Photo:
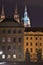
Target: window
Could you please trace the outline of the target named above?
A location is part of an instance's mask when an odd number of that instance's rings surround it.
[[[5,59],[5,54],[3,54],[2,57],[2,59]]]
[[[4,35],[6,31],[4,30],[2,32]]]
[[[8,30],[9,35],[11,32],[11,30]]]
[[[11,55],[8,55],[8,59],[11,58]]]
[[[21,42],[21,38],[19,38],[19,42]]]
[[[32,46],[32,42],[31,41],[30,46]]]
[[[40,39],[41,41],[41,36]]]
[[[31,53],[33,50],[31,47],[30,49]]]
[[[13,33],[16,33],[16,30],[13,30]]]
[[[3,53],[3,51],[0,51],[0,55],[4,54]]]
[[[42,48],[38,50],[40,51],[38,52],[42,52]]]
[[[21,30],[19,30],[19,33],[21,33]]]
[[[3,44],[5,41],[5,37],[3,37],[2,40]]]
[[[30,40],[32,40],[32,37],[30,37]]]
[[[13,41],[16,42],[16,38],[14,38]]]
[[[8,38],[8,42],[11,42],[11,38]]]
[[[28,40],[28,37],[26,37],[26,40]]]
[[[16,54],[15,55],[14,53],[13,58],[16,58]]]
[[[36,43],[36,47],[38,44],[39,43]]]
[[[36,39],[37,41],[37,36]]]
[[[26,48],[26,52],[28,52],[28,48]]]
[[[8,46],[8,51],[11,51],[11,46]]]
[[[26,46],[28,46],[28,42],[27,41]]]

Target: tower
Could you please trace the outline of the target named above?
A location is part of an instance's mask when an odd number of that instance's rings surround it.
[[[27,9],[26,5],[25,8],[24,17],[22,19],[24,22],[24,26],[26,27],[30,27],[30,20],[28,16]]]
[[[14,15],[14,19],[18,22],[20,22],[19,13],[18,15],[17,4],[16,7]]]
[[[2,20],[5,19],[4,7],[2,4],[2,8],[1,17]]]

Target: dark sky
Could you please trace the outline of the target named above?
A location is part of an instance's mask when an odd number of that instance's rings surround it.
[[[28,13],[28,17],[29,16],[31,21],[31,25],[34,27],[38,26],[39,27],[43,26],[43,0],[0,0],[0,12],[1,14],[1,10],[2,4],[3,4],[5,8],[5,11],[6,17],[10,17],[9,16],[13,17],[14,11],[17,3],[18,11],[21,18],[23,16],[25,3],[26,3],[27,7],[28,11],[27,9]]]

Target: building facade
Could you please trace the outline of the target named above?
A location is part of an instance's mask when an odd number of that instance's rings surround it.
[[[5,18],[4,14],[3,16],[3,11],[4,11],[2,7],[2,14],[1,18],[3,18],[3,19],[0,23],[0,61],[25,61],[26,57],[27,58],[31,61],[33,62],[37,62],[38,60],[38,59],[43,61],[43,28],[39,28],[35,27],[32,28],[31,26],[30,19],[29,19],[26,6],[25,7],[24,18],[23,16],[21,23],[20,20],[19,15],[17,9],[17,7],[16,7],[14,16],[13,20],[12,18]],[[28,54],[29,57],[27,57]]]
[[[24,28],[23,23],[19,23],[16,21],[12,19],[6,19],[1,22],[0,23],[0,61],[24,61],[24,50],[23,52],[24,48],[23,46],[24,42]]]
[[[38,59],[37,55],[39,51],[40,54],[41,52],[41,60],[43,60],[43,28],[26,28],[24,34],[24,56],[25,58],[25,54],[27,50],[30,54],[30,60],[36,62]]]

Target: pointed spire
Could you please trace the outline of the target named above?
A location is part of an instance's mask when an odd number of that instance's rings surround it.
[[[25,8],[24,17],[26,16],[26,18],[28,13],[27,12],[27,8],[25,4]]]
[[[25,4],[25,12],[27,12],[27,8]]]
[[[18,22],[20,22],[19,13],[18,15],[17,4],[16,7],[14,15],[14,19]]]
[[[2,4],[2,10],[1,15],[1,19],[5,19],[4,7]]]
[[[30,27],[30,20],[28,16],[26,4],[25,6],[24,17],[22,18],[24,22],[24,26],[26,27]]]

